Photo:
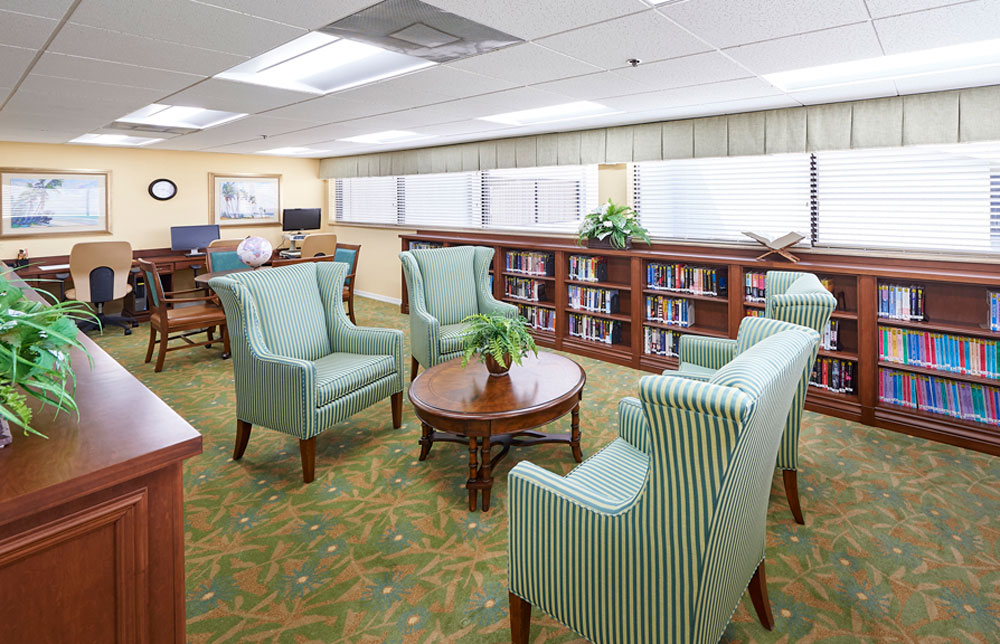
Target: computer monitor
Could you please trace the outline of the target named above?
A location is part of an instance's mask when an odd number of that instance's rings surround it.
[[[205,249],[211,242],[220,238],[220,229],[218,225],[196,225],[192,226],[177,226],[171,227],[171,249],[175,251],[188,251],[187,255],[194,255],[203,254]]]
[[[283,209],[282,231],[289,231],[316,230],[321,228],[321,208],[295,208],[297,209]]]

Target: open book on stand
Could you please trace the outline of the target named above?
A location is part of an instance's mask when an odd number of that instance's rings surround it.
[[[802,234],[791,232],[772,240],[752,232],[748,232],[744,231],[743,234],[753,239],[769,250],[755,259],[762,260],[771,254],[777,254],[793,262],[799,262],[798,258],[786,250],[805,238]]]

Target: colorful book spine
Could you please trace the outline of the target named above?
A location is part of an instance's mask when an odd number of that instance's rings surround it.
[[[546,300],[545,293],[545,283],[541,281],[532,279],[508,276],[505,280],[505,292],[507,297],[528,301],[540,302]]]
[[[766,274],[759,272],[747,272],[745,275],[745,300],[749,302],[766,302]]]
[[[679,349],[679,342],[681,334],[670,330],[644,326],[644,354],[655,355],[670,357],[677,357]]]
[[[577,281],[598,282],[607,280],[607,262],[606,258],[602,257],[583,255],[571,255],[569,258],[569,266],[568,279]]]
[[[839,321],[835,319],[830,319],[826,325],[823,332],[821,342],[821,348],[828,350],[839,350],[839,331],[840,325]]]
[[[925,320],[925,295],[923,286],[910,286],[887,284],[880,283],[878,287],[878,317],[893,319],[913,321],[920,321]]]
[[[528,327],[538,330],[554,332],[555,328],[555,311],[551,309],[523,304],[517,304],[519,312],[527,321]]]
[[[648,289],[682,292],[701,295],[709,295],[716,296],[725,294],[727,289],[727,274],[725,270],[681,264],[671,264],[649,263],[647,267],[646,285]]]
[[[891,327],[880,326],[878,338],[879,360],[955,373],[992,378],[1000,378],[1000,343],[995,340]]]
[[[992,291],[988,293],[989,303],[989,327],[991,331],[1000,332],[1000,292],[994,292]]]
[[[881,368],[879,372],[879,400],[885,403],[992,425],[1000,425],[1000,388],[982,384],[962,382],[943,377],[905,372],[893,369]]]
[[[672,298],[660,295],[646,295],[646,320],[683,327],[691,327],[695,321],[695,311],[694,302],[681,298]]]
[[[619,313],[619,304],[620,298],[618,290],[587,287],[568,285],[567,289],[568,295],[568,304],[571,308],[609,314]]]
[[[855,393],[856,381],[856,365],[851,361],[821,356],[816,359],[810,381],[811,386],[839,393]]]
[[[600,319],[585,315],[570,313],[568,317],[568,332],[570,336],[607,344],[619,344],[621,340],[621,326],[619,321]]]
[[[746,317],[764,317],[766,312],[762,309],[746,309]]]
[[[443,244],[435,242],[414,241],[410,241],[409,246],[409,250],[432,249],[443,248]]]
[[[507,251],[505,255],[505,271],[520,273],[528,275],[549,276],[554,275],[554,254],[531,251]]]

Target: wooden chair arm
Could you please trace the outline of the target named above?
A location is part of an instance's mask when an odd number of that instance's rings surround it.
[[[161,301],[168,304],[200,302],[218,302],[218,297],[215,295],[197,298],[168,298],[164,297]]]
[[[198,292],[204,292],[205,289],[209,287],[206,286],[205,287],[201,287],[189,289],[164,292],[164,296],[170,296],[180,294]]]

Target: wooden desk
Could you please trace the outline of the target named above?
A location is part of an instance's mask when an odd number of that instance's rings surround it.
[[[224,276],[233,273],[242,272],[246,270],[252,270],[248,268],[246,269],[234,269],[222,271],[217,271],[209,273],[205,273],[195,276],[194,281],[197,286],[203,286],[207,287],[210,280],[216,277]]]
[[[95,363],[91,371],[85,355],[73,353],[80,415],[39,412],[34,426],[50,438],[26,437],[15,428],[13,443],[0,451],[0,588],[6,593],[0,604],[0,642],[119,642],[184,643],[185,637],[184,531],[182,461],[201,452],[201,435],[87,337],[82,338]]]

